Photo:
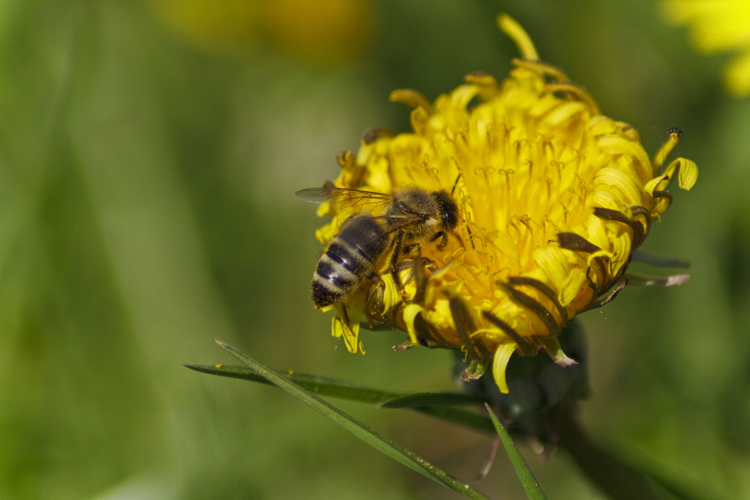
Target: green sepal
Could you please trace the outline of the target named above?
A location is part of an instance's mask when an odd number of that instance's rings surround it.
[[[468,367],[462,372],[461,377],[461,381],[467,382],[477,380],[483,376],[489,364],[485,361],[477,360],[471,360]]]

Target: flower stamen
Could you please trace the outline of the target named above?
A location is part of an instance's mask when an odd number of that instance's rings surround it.
[[[421,108],[429,114],[432,114],[432,107],[429,101],[420,93],[411,89],[399,89],[392,92],[389,99],[393,102],[399,102],[407,105],[413,108]]]
[[[655,175],[661,168],[669,154],[670,154],[679,142],[683,132],[677,127],[673,127],[668,130],[670,137],[670,139],[665,142],[652,160],[653,171]]]
[[[567,75],[560,69],[550,64],[540,61],[535,61],[524,59],[513,58],[511,62],[515,67],[529,70],[541,76],[548,76],[556,81],[568,81],[569,79]]]
[[[508,35],[516,44],[524,59],[531,61],[535,61],[539,59],[539,57],[534,45],[526,31],[521,26],[517,21],[506,14],[501,14],[497,20],[500,29]]]

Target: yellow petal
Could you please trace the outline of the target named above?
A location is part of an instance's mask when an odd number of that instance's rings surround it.
[[[697,180],[698,174],[698,168],[694,161],[683,158],[678,158],[675,162],[679,162],[678,183],[679,187],[685,190],[689,190],[693,187]]]
[[[546,121],[553,126],[559,125],[569,120],[577,114],[588,111],[587,105],[579,101],[575,101],[573,102],[568,102],[562,105],[559,105],[553,112],[549,114]]]
[[[493,376],[502,394],[508,394],[509,392],[505,374],[506,368],[511,356],[516,349],[516,343],[510,343],[499,346],[494,356],[493,363]]]
[[[644,187],[644,191],[646,191],[649,195],[653,195],[654,191],[656,191],[658,186],[663,182],[667,181],[667,177],[663,175],[660,175],[647,183]]]
[[[412,343],[416,344],[418,342],[415,328],[414,323],[416,316],[424,311],[424,308],[416,304],[409,304],[404,308],[403,317],[407,328],[407,332]]]
[[[641,204],[641,190],[634,180],[623,171],[612,168],[602,168],[597,174],[595,180],[595,185],[600,191],[611,192],[615,189],[622,194],[622,205],[637,205]]]
[[[636,161],[639,174],[643,179],[647,179],[651,177],[651,163],[644,149],[640,144],[615,136],[606,136],[598,140],[597,143],[602,150],[607,153],[612,155],[625,154],[632,156]]]
[[[465,108],[469,103],[480,91],[480,86],[473,84],[464,84],[456,88],[451,94],[451,106],[457,108]]]
[[[384,284],[383,301],[383,309],[382,314],[385,315],[397,304],[401,301],[401,297],[393,279],[392,274],[387,273],[380,276]]]
[[[545,248],[539,247],[534,250],[532,255],[534,260],[542,269],[557,290],[562,288],[567,279],[569,274],[569,270],[567,265],[568,261],[564,256],[559,253],[559,249],[552,247]]]
[[[357,343],[361,317],[364,310],[366,295],[365,293],[357,293],[351,295],[345,305],[337,303],[335,307],[336,311],[333,320],[332,336],[337,337],[343,337],[347,350],[351,353],[356,353],[358,348]]]
[[[591,216],[589,219],[588,224],[588,241],[605,251],[609,249],[610,242],[608,233],[607,233],[605,224],[600,218]]]
[[[561,305],[566,306],[572,302],[578,294],[586,280],[585,272],[579,268],[573,268],[560,292],[559,297]]]

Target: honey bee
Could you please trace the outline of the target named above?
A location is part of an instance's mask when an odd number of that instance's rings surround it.
[[[357,290],[365,279],[376,281],[380,278],[373,272],[376,265],[390,250],[389,270],[397,287],[402,290],[402,285],[397,273],[398,258],[403,253],[407,253],[419,245],[441,239],[437,248],[445,247],[448,238],[447,231],[452,231],[459,223],[459,209],[451,194],[444,190],[431,192],[417,187],[400,188],[391,193],[381,193],[334,187],[329,184],[325,187],[306,189],[296,192],[297,196],[308,201],[321,202],[337,199],[351,206],[365,206],[369,204],[385,207],[380,215],[375,215],[368,210],[363,210],[351,216],[345,221],[319,261],[312,282],[312,296],[315,307],[320,308],[343,303],[351,293]]]

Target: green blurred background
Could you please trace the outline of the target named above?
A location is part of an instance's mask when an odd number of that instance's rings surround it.
[[[750,101],[727,97],[720,85],[724,56],[701,57],[691,48],[686,31],[667,26],[653,1],[306,0],[248,1],[230,0],[4,0],[0,2],[0,499],[435,499],[459,497],[379,454],[286,394],[269,387],[194,373],[181,363],[233,363],[211,340],[223,339],[273,367],[347,379],[394,391],[452,390],[450,353],[419,348],[397,355],[389,348],[404,339],[397,333],[364,333],[365,356],[348,354],[342,342],[330,338],[330,316],[313,310],[308,287],[320,247],[312,235],[319,224],[314,207],[293,197],[296,190],[319,185],[337,175],[336,153],[357,148],[364,131],[375,126],[407,131],[408,109],[386,99],[393,88],[416,88],[431,99],[456,87],[470,71],[483,70],[502,79],[518,51],[494,24],[497,13],[509,12],[530,32],[543,59],[557,65],[590,90],[606,115],[634,124],[652,154],[675,125],[685,132],[676,154],[696,161],[702,172],[692,193],[677,192],[673,207],[653,229],[645,249],[693,261],[691,282],[678,288],[627,288],[612,305],[583,316],[590,342],[593,397],[581,406],[582,422],[596,440],[633,463],[663,475],[704,498],[750,498],[750,148]],[[491,439],[417,414],[335,402],[357,418],[494,498],[525,498],[506,458],[500,456],[486,481],[474,480],[488,455]],[[552,499],[603,499],[562,451],[545,463],[523,450],[543,487]]]

